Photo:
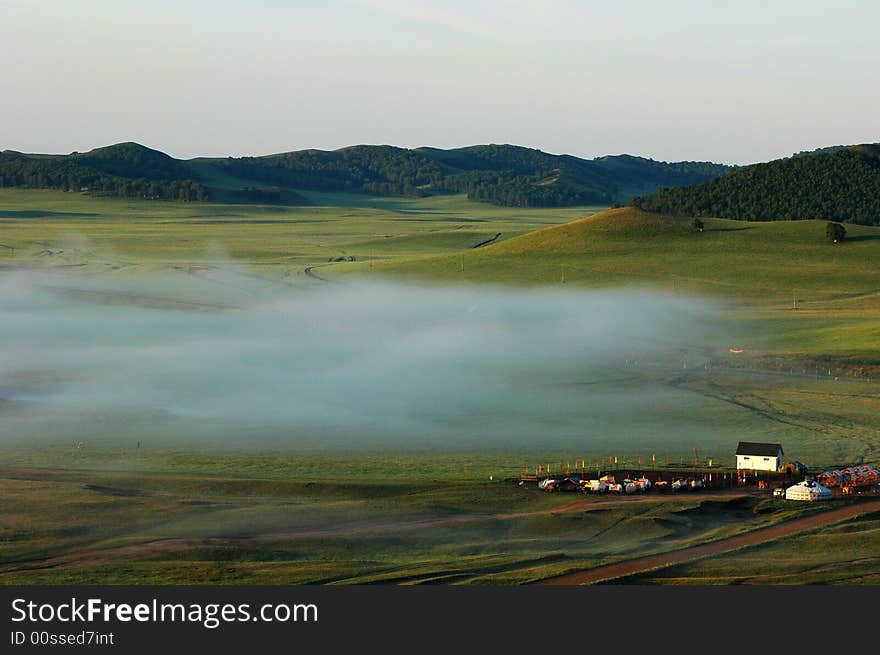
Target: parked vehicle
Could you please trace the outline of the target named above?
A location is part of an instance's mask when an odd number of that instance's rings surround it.
[[[546,478],[539,481],[537,487],[542,490],[550,491],[554,490],[558,483],[558,479],[554,478]]]
[[[577,482],[567,477],[563,478],[547,478],[538,482],[538,488],[542,490],[550,492],[561,491],[578,491],[580,487]]]

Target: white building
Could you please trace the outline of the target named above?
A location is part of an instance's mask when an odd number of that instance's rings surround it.
[[[736,452],[737,463],[736,468],[740,470],[768,471],[775,472],[782,468],[783,458],[783,450],[780,444],[749,442],[739,442]]]

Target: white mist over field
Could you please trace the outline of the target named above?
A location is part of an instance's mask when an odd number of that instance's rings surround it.
[[[234,285],[196,279],[53,279],[33,273],[0,276],[0,438],[8,442],[24,439],[150,439],[189,445],[202,442],[240,446],[271,444],[298,447],[501,447],[594,441],[599,446],[638,434],[643,439],[655,432],[657,415],[685,435],[693,418],[675,410],[677,390],[643,382],[627,363],[647,352],[654,358],[675,358],[682,348],[704,344],[713,330],[715,308],[707,303],[657,293],[422,287],[386,283],[314,284],[270,289],[236,279]]]

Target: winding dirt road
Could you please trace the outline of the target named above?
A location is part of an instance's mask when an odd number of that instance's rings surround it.
[[[327,278],[321,276],[314,272],[314,269],[318,266],[309,266],[304,269],[304,274],[309,278],[323,282],[334,282]]]
[[[615,579],[670,566],[761,544],[765,542],[821,527],[862,514],[880,511],[880,499],[833,509],[822,513],[751,531],[745,534],[735,536],[691,548],[632,559],[627,561],[545,579],[537,583],[541,585],[586,585]]]

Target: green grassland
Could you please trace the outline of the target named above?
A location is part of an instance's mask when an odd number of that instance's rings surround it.
[[[0,482],[4,503],[4,520],[0,534],[0,584],[120,583],[420,583],[513,584],[717,539],[817,511],[816,507],[792,506],[748,496],[721,496],[712,500],[679,496],[661,500],[603,499],[580,511],[557,511],[576,497],[566,494],[550,494],[486,476],[486,470],[504,470],[502,459],[444,454],[429,457],[389,458],[377,455],[350,456],[331,463],[322,458],[288,454],[275,458],[187,452],[60,452],[56,446],[42,469],[19,465],[3,467]],[[78,469],[66,468],[56,460],[63,454],[77,460]],[[122,469],[137,459],[138,471]],[[106,468],[118,456],[114,470]]]
[[[339,193],[307,193],[312,205],[305,206],[166,202],[91,197],[81,194],[36,190],[0,189],[0,267],[35,267],[91,273],[132,273],[179,271],[193,265],[239,266],[273,280],[302,273],[306,266],[324,264],[333,257],[354,257],[359,261],[380,260],[464,251],[500,233],[502,240],[541,227],[568,221],[601,208],[529,209],[508,209],[468,201],[460,196],[440,196],[423,199],[380,198]]]
[[[406,199],[306,192],[308,205],[254,205],[101,199],[72,193],[2,189],[0,193],[0,271],[47,270],[66,275],[186,274],[215,268],[274,284],[302,276],[307,266],[336,281],[358,275],[435,283],[598,288],[628,285],[710,297],[724,306],[723,344],[683,354],[682,360],[625,370],[606,386],[627,393],[627,379],[648,381],[681,398],[695,429],[672,443],[646,425],[634,432],[640,439],[615,453],[633,459],[666,442],[673,460],[686,457],[692,444],[727,465],[736,439],[781,441],[788,455],[815,468],[880,460],[880,228],[848,226],[848,241],[835,246],[824,240],[824,223],[815,221],[760,223],[707,219],[704,233],[693,232],[689,220],[620,209],[593,215],[603,208],[519,209],[471,203],[459,195]],[[365,453],[176,449],[169,445],[142,450],[116,440],[110,423],[84,450],[63,442],[0,445],[0,584],[75,583],[519,583],[715,539],[822,508],[798,507],[754,497],[706,502],[681,496],[661,503],[610,502],[589,512],[546,512],[571,500],[569,495],[548,495],[500,481],[538,463],[603,458],[607,453],[533,449],[528,451]],[[877,562],[869,547],[876,538],[876,517],[867,517],[813,533],[631,579],[648,582],[877,582]],[[775,579],[766,570],[769,557],[786,563]],[[645,407],[645,416],[662,422],[662,408]],[[501,233],[495,244],[473,247]]]

